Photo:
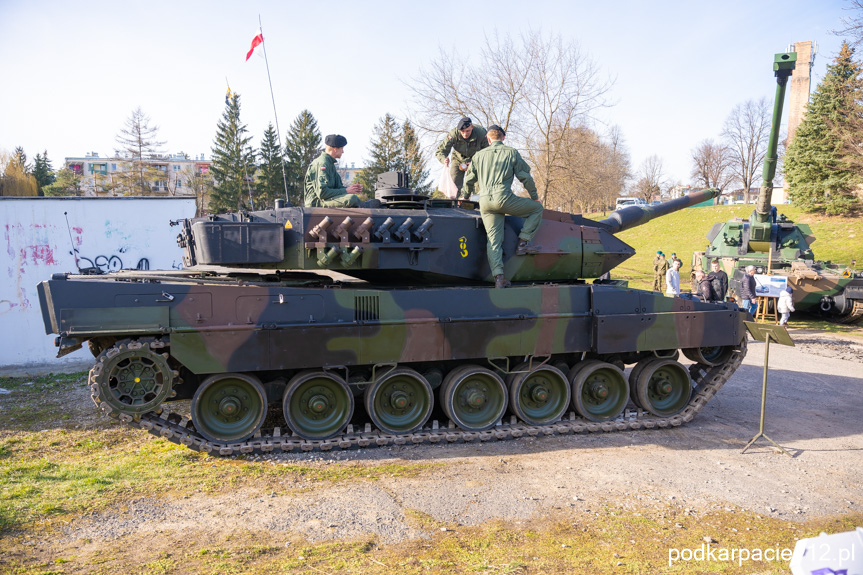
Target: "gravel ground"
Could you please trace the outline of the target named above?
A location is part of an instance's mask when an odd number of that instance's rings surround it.
[[[749,353],[739,370],[692,424],[673,429],[529,438],[499,442],[446,445],[411,445],[343,452],[267,455],[254,458],[258,465],[310,464],[319,465],[444,462],[416,476],[348,480],[335,485],[310,483],[287,491],[290,495],[255,493],[246,488],[227,488],[221,496],[196,495],[181,499],[136,499],[121,508],[81,517],[66,527],[55,547],[95,547],[124,536],[144,541],[158,534],[197,534],[216,539],[246,528],[290,540],[326,541],[375,535],[384,543],[425,536],[409,516],[417,511],[446,524],[475,525],[495,518],[516,522],[559,510],[584,514],[609,502],[623,503],[631,509],[675,506],[694,514],[713,509],[742,509],[795,521],[863,510],[863,487],[859,480],[863,433],[863,380],[860,376],[863,353],[862,343],[803,332],[793,332],[797,347],[770,346],[766,434],[790,451],[793,457],[783,455],[762,438],[744,455],[740,450],[758,432],[764,344],[751,341]]]

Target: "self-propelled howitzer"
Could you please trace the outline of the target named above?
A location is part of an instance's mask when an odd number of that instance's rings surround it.
[[[525,434],[628,430],[680,425],[692,419],[738,367],[747,349],[743,321],[750,316],[732,303],[717,304],[630,289],[615,281],[595,280],[635,253],[613,233],[713,196],[704,192],[651,208],[625,208],[598,222],[547,209],[535,242],[543,246],[538,255],[514,256],[520,219],[507,218],[504,248],[511,289],[495,289],[490,282],[484,228],[473,204],[428,200],[403,189],[378,190],[381,207],[354,209],[280,207],[258,212],[213,216],[180,222],[187,270],[124,271],[98,276],[59,274],[38,286],[46,332],[56,334],[60,356],[87,344],[97,359],[88,377],[93,401],[107,414],[197,450],[220,454],[519,437]],[[189,417],[167,411],[173,401],[189,399]],[[273,405],[281,409],[279,421],[272,420]],[[691,363],[678,362],[681,352]]]
[[[796,65],[796,53],[781,53],[774,56],[774,74],[777,82],[771,130],[763,169],[762,184],[755,208],[748,219],[738,218],[714,225],[706,237],[710,242],[705,251],[694,253],[694,268],[709,270],[709,261],[718,260],[729,276],[731,292],[739,298],[741,280],[748,265],[756,266],[758,273],[784,278],[793,289],[792,295],[796,310],[820,313],[830,319],[846,323],[860,322],[863,317],[863,271],[827,261],[816,261],[811,247],[815,240],[809,225],[796,224],[784,215],[777,215],[777,208],[772,206],[773,184],[778,158],[778,141],[786,84]]]

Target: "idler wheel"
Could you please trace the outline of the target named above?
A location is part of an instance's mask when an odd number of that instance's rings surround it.
[[[653,359],[645,363],[637,377],[637,394],[639,406],[652,414],[663,417],[673,416],[683,410],[690,400],[692,389],[690,374],[684,366],[674,360],[666,359]]]
[[[111,416],[117,417],[121,414],[130,415],[137,421],[144,414],[158,409],[159,405],[171,396],[173,379],[179,374],[168,365],[168,353],[157,353],[150,348],[150,342],[124,340],[101,352],[94,367],[90,370],[89,379],[92,397],[97,406],[107,405]]]
[[[715,366],[726,362],[734,351],[733,346],[707,346],[709,347],[691,348],[687,348],[682,350],[685,357],[694,362],[703,364],[709,366]]]
[[[523,363],[515,368],[513,373],[506,378],[510,390],[509,399],[510,411],[520,419],[528,424],[537,425],[552,423],[560,419],[566,411],[570,403],[570,386],[566,376],[559,368],[549,365],[543,365],[531,371],[529,363]]]
[[[616,365],[596,360],[588,360],[576,364],[570,372],[569,377],[572,388],[572,406],[583,417],[592,421],[604,421],[613,419],[619,415],[625,407],[629,397],[629,386],[622,370]]]
[[[507,391],[503,380],[498,374],[486,368],[474,365],[468,365],[454,370],[447,375],[440,389],[440,401],[445,414],[459,427],[468,431],[482,431],[492,428],[501,418],[507,409]]]
[[[196,390],[191,403],[191,418],[196,430],[204,437],[210,441],[226,443],[243,441],[251,437],[262,427],[267,411],[266,393],[259,379],[252,375],[235,373],[224,373],[208,377]]]
[[[431,385],[422,375],[410,368],[396,368],[366,388],[364,396],[365,408],[374,425],[384,432],[395,434],[407,434],[422,428],[430,417],[433,406],[433,395]]]
[[[283,411],[288,426],[293,433],[304,439],[313,440],[325,440],[338,435],[346,426],[352,417],[354,409],[354,397],[347,384],[341,377],[324,371],[303,371],[292,378],[286,387],[283,397]]]

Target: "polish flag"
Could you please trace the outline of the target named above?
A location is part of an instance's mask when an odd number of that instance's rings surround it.
[[[254,52],[256,48],[263,43],[263,38],[262,33],[260,33],[254,37],[251,44],[251,47],[247,54],[246,61],[250,59]]]

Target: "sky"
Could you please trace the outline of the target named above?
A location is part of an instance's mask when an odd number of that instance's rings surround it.
[[[62,167],[63,159],[96,152],[104,157],[113,153],[116,137],[133,110],[140,106],[157,130],[166,152],[210,157],[217,124],[225,108],[226,80],[241,97],[241,118],[257,147],[268,123],[278,121],[282,139],[301,110],[310,109],[322,134],[341,133],[349,140],[342,164],[365,164],[374,126],[386,112],[403,119],[412,105],[411,81],[443,51],[455,51],[466,61],[475,58],[487,35],[497,34],[515,37],[533,29],[576,42],[614,84],[609,97],[613,105],[597,113],[597,126],[619,125],[635,169],[651,154],[661,157],[669,181],[689,183],[691,150],[706,138],[718,139],[724,121],[737,103],[774,95],[773,56],[795,42],[813,40],[819,44],[811,79],[813,91],[841,47],[842,38],[832,33],[848,15],[847,2],[836,0],[737,1],[514,1],[507,0],[462,2],[335,1],[104,1],[0,0],[0,150],[9,153],[21,145],[30,159],[46,149],[55,169]],[[261,22],[268,60],[257,56],[244,60],[257,31]],[[428,165],[435,180],[441,166],[428,151]],[[268,85],[268,62],[273,94]]]

